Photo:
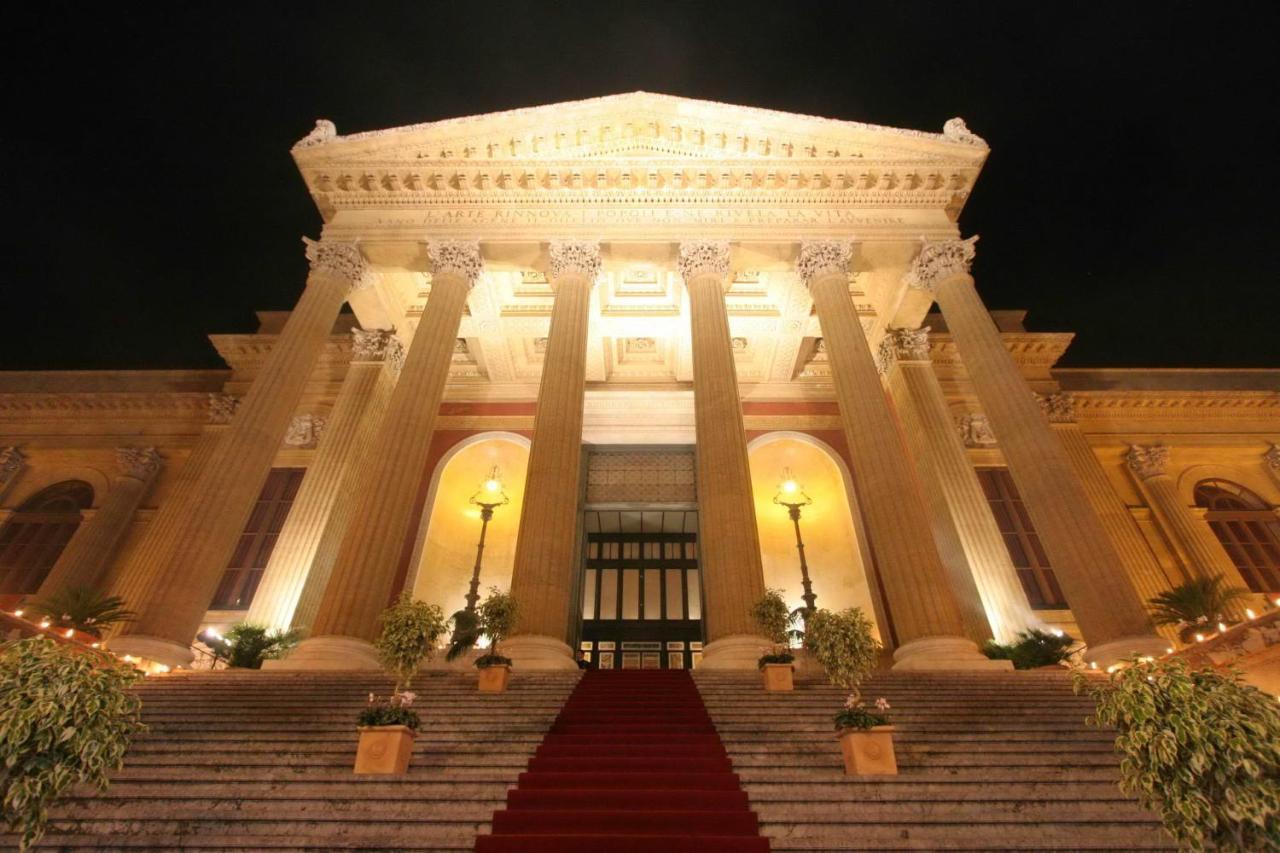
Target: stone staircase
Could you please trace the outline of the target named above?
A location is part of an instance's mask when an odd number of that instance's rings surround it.
[[[1118,760],[1112,748],[1112,735],[1084,726],[1093,703],[1073,694],[1066,673],[1026,672],[1001,674],[879,673],[863,689],[864,699],[886,698],[890,704],[900,776],[845,777],[831,718],[844,702],[845,692],[813,676],[799,677],[793,693],[764,693],[758,674],[698,672],[694,679],[773,850],[1104,850],[1177,849],[1156,818],[1117,790]]]
[[[108,791],[81,790],[55,808],[41,850],[184,849],[260,851],[370,849],[451,851],[472,850],[477,833],[485,831],[578,680],[578,673],[516,675],[505,694],[478,694],[475,673],[424,672],[413,682],[422,723],[409,773],[403,777],[354,776],[352,769],[357,737],[354,721],[371,691],[388,694],[391,682],[377,673],[225,672],[157,677],[140,686],[149,732],[138,737]],[[14,849],[14,837],[0,834],[0,849]]]

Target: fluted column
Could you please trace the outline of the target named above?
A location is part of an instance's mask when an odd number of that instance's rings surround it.
[[[1125,457],[1127,467],[1149,500],[1153,512],[1170,539],[1189,576],[1203,578],[1221,575],[1225,586],[1248,589],[1247,584],[1221,543],[1203,518],[1197,516],[1179,495],[1176,483],[1168,472],[1169,447],[1161,445],[1131,445]],[[1247,603],[1259,609],[1265,606],[1265,597],[1258,596],[1252,601],[1242,601],[1236,609],[1242,612]]]
[[[571,669],[576,667],[568,644],[570,607],[578,563],[576,546],[587,341],[590,295],[601,263],[598,243],[566,241],[550,244],[550,278],[555,296],[546,351],[543,362],[525,490],[530,499],[523,501],[510,590],[519,605],[519,623],[516,634],[502,648],[520,668]]]
[[[1103,666],[1135,653],[1158,655],[1169,645],[1156,632],[1140,598],[1126,572],[1115,571],[1121,559],[1096,514],[1062,443],[1051,428],[983,304],[968,272],[974,253],[974,239],[926,244],[905,277],[906,284],[931,292],[938,303],[974,387],[1001,446],[1002,452],[1088,647],[1085,657]]]
[[[875,557],[900,646],[894,651],[895,669],[979,669],[1008,668],[1008,662],[990,661],[979,653],[976,644],[965,636],[965,628],[952,580],[938,553],[918,477],[879,375],[867,338],[848,290],[847,266],[853,247],[845,240],[803,243],[797,267],[814,301],[822,331],[852,463],[854,483],[863,512],[870,547]]]
[[[171,665],[184,665],[193,658],[189,647],[225,569],[226,564],[266,478],[298,402],[351,288],[369,282],[367,265],[355,243],[306,242],[311,268],[305,289],[226,432],[211,453],[187,503],[181,506],[170,548],[158,563],[159,571],[140,585],[143,598],[132,603],[139,616],[112,642],[112,649]]]
[[[1030,607],[1007,548],[957,429],[929,356],[928,327],[916,330],[898,329],[889,331],[887,352],[898,367],[889,366],[890,387],[903,423],[903,431],[919,472],[940,555],[949,572],[969,638],[979,643],[992,636],[1001,643],[1013,641],[1017,633],[1040,623]]]
[[[477,242],[471,241],[441,241],[428,244],[428,256],[434,268],[431,291],[381,423],[367,456],[354,463],[368,468],[359,485],[351,517],[310,634],[283,663],[287,668],[352,669],[379,667],[371,644],[378,634],[380,613],[389,605],[400,557],[413,516],[413,508],[445,389],[460,322],[470,290],[483,269]]]
[[[321,438],[282,528],[246,616],[246,621],[281,629],[297,623],[295,612],[305,587],[314,572],[323,585],[332,569],[332,559],[316,562],[325,538],[334,528],[345,529],[345,516],[334,512],[340,501],[341,487],[356,457],[360,434],[384,373],[383,362],[391,332],[387,330],[354,330],[351,360]]]
[[[128,531],[139,505],[161,468],[162,459],[154,447],[139,448],[127,447],[117,449],[118,473],[92,518],[80,525],[39,588],[37,596],[43,598],[64,590],[79,587],[97,588],[118,546]]]
[[[729,283],[729,245],[723,241],[682,243],[679,250],[679,270],[684,280],[690,301],[695,414],[697,494],[699,510],[699,564],[703,578],[705,631],[708,642],[701,665],[707,668],[755,668],[762,647],[769,646],[750,614],[751,607],[764,596],[764,581],[747,454],[745,432],[724,295]]]
[[[21,450],[14,446],[0,447],[0,499],[3,498],[26,466],[25,456]]]

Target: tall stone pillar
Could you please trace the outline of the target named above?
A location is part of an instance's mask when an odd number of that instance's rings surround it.
[[[470,289],[483,271],[478,243],[471,241],[441,241],[428,244],[428,255],[434,270],[431,290],[382,422],[366,457],[354,463],[368,468],[360,482],[351,518],[309,636],[282,663],[284,668],[313,669],[371,669],[379,666],[372,644],[378,633],[380,613],[388,606],[401,553],[413,518],[414,499],[423,473],[447,379],[460,323]]]
[[[368,266],[354,243],[307,242],[311,270],[305,289],[225,434],[214,448],[187,504],[177,507],[182,513],[166,554],[158,561],[159,571],[140,585],[141,599],[132,602],[139,616],[110,644],[114,652],[129,653],[172,666],[186,665],[193,658],[189,647],[225,569],[229,557],[266,478],[301,395],[351,288],[367,281]]]
[[[1003,643],[1014,641],[1017,633],[1040,623],[1030,607],[1007,548],[957,429],[929,356],[928,327],[916,330],[897,329],[889,331],[887,353],[898,368],[889,367],[890,385],[912,457],[916,462],[940,555],[949,572],[969,638],[979,643],[991,636]]]
[[[36,596],[43,598],[70,588],[81,587],[97,588],[118,546],[128,531],[139,505],[161,468],[162,460],[154,447],[140,448],[127,447],[117,449],[118,475],[114,478],[105,497],[91,519],[81,525],[62,552],[39,589]]]
[[[576,669],[568,640],[570,607],[578,563],[576,545],[590,293],[601,264],[598,243],[564,241],[550,244],[550,276],[555,295],[547,346],[542,369],[528,470],[510,589],[520,608],[517,632],[502,648],[521,669]]]
[[[848,290],[847,266],[853,248],[845,240],[803,243],[797,267],[813,298],[831,366],[832,378],[851,457],[853,478],[899,643],[894,655],[896,669],[1006,669],[1008,661],[991,661],[980,654],[974,641],[965,638],[965,627],[951,578],[940,559],[917,475],[881,382],[864,330]]]
[[[1127,573],[1119,570],[1120,557],[1096,514],[1064,447],[1051,428],[983,304],[968,273],[976,239],[926,244],[905,277],[907,285],[931,292],[938,303],[974,387],[1000,444],[1012,477],[1022,497],[1085,640],[1088,660],[1104,666],[1134,654],[1162,655],[1168,644],[1156,632]]]
[[[0,499],[3,498],[26,466],[25,456],[19,448],[14,446],[0,447]]]
[[[391,331],[378,329],[368,330],[353,329],[352,357],[311,464],[308,468],[282,528],[246,616],[248,622],[282,629],[298,623],[294,614],[311,573],[317,573],[326,581],[332,568],[332,548],[328,560],[317,561],[326,538],[335,530],[345,530],[346,513],[336,512],[341,501],[342,486],[353,465],[360,444],[359,439],[384,374],[383,361]]]
[[[1194,513],[1179,496],[1176,484],[1167,471],[1169,448],[1161,445],[1132,445],[1124,458],[1128,468],[1149,500],[1153,511],[1190,576],[1203,578],[1222,575],[1224,586],[1248,589],[1247,583],[1208,524]],[[1232,615],[1241,616],[1247,603],[1258,609],[1265,607],[1265,597],[1257,596],[1251,601],[1242,601],[1236,609],[1241,612]]]
[[[678,265],[688,292],[690,306],[695,415],[697,493],[699,510],[699,553],[705,599],[703,612],[707,642],[701,666],[708,668],[754,669],[762,648],[768,647],[749,611],[763,597],[765,588],[748,462],[745,432],[724,295],[729,283],[729,243],[707,241],[680,244]]]

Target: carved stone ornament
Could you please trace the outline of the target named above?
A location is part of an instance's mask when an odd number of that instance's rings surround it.
[[[971,131],[967,126],[963,118],[955,117],[946,121],[943,126],[943,135],[947,140],[975,146],[986,147],[987,143],[984,139]]]
[[[326,418],[309,414],[301,414],[293,418],[286,432],[284,439],[284,444],[289,447],[305,449],[311,449],[317,445],[326,424]]]
[[[116,449],[117,463],[122,474],[135,479],[146,481],[152,478],[159,472],[162,462],[162,458],[155,447],[124,447]]]
[[[391,336],[386,343],[386,350],[384,359],[387,369],[393,378],[398,379],[403,368],[407,352],[403,344],[397,336]]]
[[[469,286],[473,286],[480,276],[483,270],[478,241],[472,240],[443,240],[428,242],[427,251],[435,275],[452,273],[465,278]]]
[[[1263,458],[1265,462],[1273,471],[1280,472],[1280,445],[1272,444],[1270,448],[1265,452]],[[3,480],[3,473],[0,471],[0,480]]]
[[[1140,480],[1145,480],[1165,473],[1169,456],[1169,448],[1161,445],[1142,446],[1138,445],[1131,445],[1125,457],[1126,462],[1131,470],[1137,475]]]
[[[377,362],[383,360],[387,352],[388,342],[393,334],[393,330],[385,329],[352,329],[352,362]]]
[[[933,292],[939,282],[953,275],[968,273],[975,256],[978,234],[964,240],[942,241],[925,241],[920,252],[914,260],[911,267],[903,276],[903,283],[912,288]]]
[[[850,241],[828,240],[826,241],[811,241],[802,243],[797,265],[797,269],[803,282],[808,286],[818,277],[834,274],[842,277],[847,276],[847,267],[852,254],[852,245]]]
[[[293,145],[292,150],[304,149],[320,145],[337,138],[336,126],[332,121],[325,119],[318,119],[313,129],[305,136]]]
[[[896,361],[894,344],[891,334],[886,334],[881,340],[877,350],[875,361],[878,372],[883,377],[888,375]]]
[[[372,283],[369,266],[355,242],[322,240],[318,241],[303,236],[303,240],[307,259],[310,263],[312,273],[324,273],[341,277],[350,282],[353,288],[360,289]]]
[[[579,275],[585,277],[589,282],[594,283],[599,273],[601,265],[600,246],[598,241],[565,241],[552,241],[549,247],[550,261],[549,272],[553,281],[567,275]]]
[[[713,276],[723,281],[728,275],[730,258],[728,241],[692,241],[680,243],[677,267],[686,284],[698,276]]]
[[[25,456],[20,449],[14,446],[0,447],[0,484],[7,483],[22,470],[25,464]]]
[[[932,328],[927,326],[916,329],[896,328],[889,330],[886,339],[891,341],[895,355],[899,360],[914,361],[930,361],[930,355],[929,334]]]
[[[209,423],[217,425],[229,424],[237,411],[241,399],[231,394],[219,393],[209,393]]]
[[[985,414],[970,413],[961,416],[958,424],[961,437],[966,447],[975,448],[994,447],[997,443],[996,437]]]
[[[1036,394],[1037,401],[1051,423],[1071,423],[1075,421],[1074,400],[1068,392],[1057,392],[1049,395]]]

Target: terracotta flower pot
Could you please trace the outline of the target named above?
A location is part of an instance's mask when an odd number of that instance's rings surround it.
[[[505,691],[509,680],[510,666],[502,664],[479,668],[479,675],[478,684],[480,692],[498,693]]]
[[[793,675],[794,668],[792,664],[768,663],[762,667],[764,687],[767,692],[788,692],[794,690]]]
[[[882,774],[887,775],[897,775],[898,771],[894,749],[893,734],[895,727],[887,725],[874,727],[868,730],[850,729],[842,730],[839,735],[844,762],[846,775]]]
[[[398,725],[361,727],[354,768],[355,774],[402,774],[406,772],[409,764],[415,735],[414,731],[406,726]]]

